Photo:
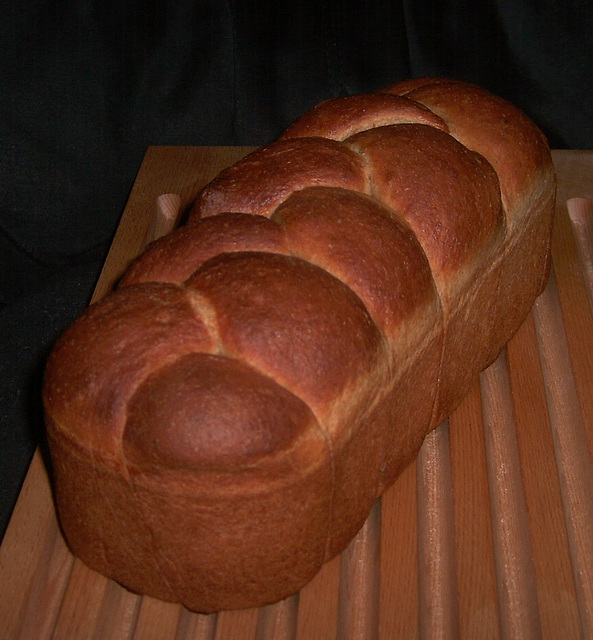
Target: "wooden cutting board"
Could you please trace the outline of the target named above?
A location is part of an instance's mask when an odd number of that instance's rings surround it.
[[[580,258],[580,245],[593,245],[593,220],[581,227],[572,223],[566,207],[569,197],[593,198],[593,152],[557,151],[553,153],[558,175],[558,199],[553,251],[553,277],[532,312],[498,360],[481,377],[457,411],[426,440],[419,457],[375,506],[365,526],[344,554],[327,564],[299,594],[270,607],[204,616],[186,611],[180,606],[131,593],[90,570],[70,554],[59,531],[42,453],[35,455],[0,550],[0,640],[88,639],[231,640],[447,638],[593,638],[593,302],[592,256]],[[201,186],[223,168],[248,152],[249,148],[152,147],[146,153],[95,292],[96,299],[107,292],[150,235],[156,198],[165,191],[180,194],[183,214]]]

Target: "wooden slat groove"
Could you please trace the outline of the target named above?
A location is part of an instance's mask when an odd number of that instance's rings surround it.
[[[455,537],[460,617],[460,640],[497,640],[501,638],[491,517],[490,501],[486,465],[486,449],[480,387],[478,381],[449,420],[452,476],[454,491]]]
[[[43,640],[52,636],[56,620],[64,597],[65,589],[73,563],[73,559],[66,546],[61,535],[57,522],[52,518],[46,536],[43,551],[40,558],[22,618],[22,624],[18,637],[23,640],[34,637],[38,640]]]
[[[567,202],[567,207],[579,255],[582,270],[585,282],[590,309],[593,315],[593,201],[586,198],[570,198]]]
[[[337,636],[338,640],[377,640],[379,633],[379,605],[380,557],[381,501],[376,500],[363,527],[342,554],[339,593],[339,603]]]
[[[418,637],[418,553],[417,516],[417,461],[415,460],[405,468],[395,484],[383,494],[381,501],[381,528],[380,625],[380,640],[388,640],[402,638],[412,640]]]
[[[295,594],[277,603],[260,608],[258,614],[258,622],[256,630],[256,640],[295,640],[297,633],[298,607],[299,595]]]
[[[47,473],[40,451],[36,450],[27,476],[0,549],[0,574],[2,578],[0,585],[0,638],[4,635],[11,639],[21,637],[21,631],[33,625],[35,620],[46,629],[45,616],[53,618],[54,610],[45,611],[35,600],[35,596],[46,578],[48,563],[51,559],[44,556],[48,549],[52,548],[55,533],[58,529]],[[56,590],[54,602],[60,602],[62,595]],[[63,566],[62,570],[67,576],[70,566]],[[19,593],[20,598],[16,603],[12,597]],[[66,562],[73,563],[70,557]]]
[[[242,610],[222,611],[218,613],[216,623],[215,634],[214,636],[215,640],[254,640],[257,625],[258,609],[244,609]]]
[[[516,425],[505,349],[495,362],[481,374],[481,384],[486,452],[486,457],[497,580],[501,634],[503,638],[510,640],[537,640],[542,637],[535,572],[526,504],[521,475],[520,457],[516,435]]]
[[[70,640],[74,637],[78,640],[95,640],[97,627],[101,619],[101,612],[108,585],[110,581],[106,578],[88,569],[81,561],[75,558],[69,576],[61,605],[58,614],[52,636],[52,640]]]
[[[423,640],[441,640],[458,638],[460,633],[458,591],[456,564],[454,515],[449,436],[449,421],[447,420],[427,436],[419,453],[417,466],[418,522],[419,626],[419,637]]]
[[[100,640],[109,638],[111,640],[131,640],[134,635],[142,598],[129,592],[113,581],[108,581],[106,587],[100,610],[95,625],[93,640]]]
[[[179,615],[176,632],[173,640],[214,640],[216,631],[217,614],[200,614],[191,612],[184,608],[181,608]]]
[[[181,206],[181,198],[178,194],[170,193],[165,193],[158,196],[155,202],[155,206],[149,224],[145,240],[145,246],[172,231],[178,225],[179,221]]]
[[[593,638],[593,468],[587,441],[586,428],[575,383],[553,267],[548,285],[534,305],[534,316],[554,444],[570,552],[583,637]]]

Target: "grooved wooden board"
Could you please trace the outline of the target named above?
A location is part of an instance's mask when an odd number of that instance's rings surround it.
[[[92,571],[70,555],[59,531],[42,454],[36,453],[0,550],[0,640],[34,639],[241,640],[412,638],[593,638],[593,292],[591,247],[593,243],[593,220],[583,224],[571,223],[566,202],[573,197],[593,198],[593,152],[554,151],[558,177],[558,199],[553,251],[553,277],[528,318],[495,364],[484,372],[458,410],[426,440],[419,457],[375,506],[363,529],[344,554],[327,564],[300,593],[276,605],[255,610],[223,612],[207,616],[190,613],[179,606],[132,594]],[[146,153],[96,290],[96,299],[107,292],[149,236],[156,198],[165,191],[180,194],[183,212],[201,187],[221,169],[246,153],[248,148],[152,147]]]

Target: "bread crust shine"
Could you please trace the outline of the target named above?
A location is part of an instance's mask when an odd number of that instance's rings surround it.
[[[514,106],[474,85],[438,78],[406,80],[375,94],[328,100],[301,117],[277,140],[224,171],[201,191],[187,225],[154,243],[131,264],[116,291],[89,308],[61,337],[48,359],[44,383],[44,403],[59,518],[69,546],[87,565],[133,590],[204,612],[263,605],[282,599],[304,586],[325,562],[343,550],[366,519],[373,503],[417,454],[425,436],[456,408],[479,373],[493,361],[520,325],[548,279],[556,180],[547,141],[534,124]]]

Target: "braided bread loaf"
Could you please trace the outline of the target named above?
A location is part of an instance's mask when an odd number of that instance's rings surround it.
[[[48,358],[44,396],[59,516],[71,550],[90,566],[137,592],[179,602],[197,611],[256,606],[281,599],[304,585],[328,559],[342,551],[363,523],[374,501],[417,453],[427,432],[448,416],[517,329],[547,280],[556,181],[548,146],[541,132],[517,108],[473,85],[438,79],[418,79],[395,85],[379,93],[328,100],[301,117],[279,139],[227,169],[201,191],[187,225],[153,243],[128,269],[117,290],[90,308],[64,334]]]

